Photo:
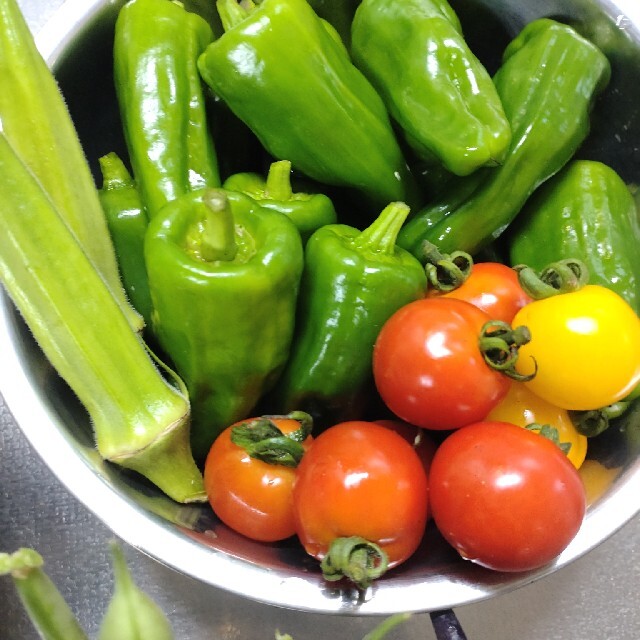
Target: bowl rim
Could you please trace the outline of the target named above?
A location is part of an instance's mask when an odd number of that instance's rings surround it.
[[[366,615],[386,615],[398,612],[427,612],[474,603],[521,587],[550,574],[580,557],[607,539],[640,512],[640,458],[636,459],[614,483],[603,500],[598,501],[590,507],[580,530],[572,542],[554,562],[537,571],[505,576],[501,584],[479,584],[438,576],[423,580],[414,577],[382,580],[361,597],[354,594],[339,597],[322,589],[317,574],[292,574],[283,570],[272,570],[201,544],[158,519],[150,518],[147,511],[123,495],[79,455],[59,416],[45,404],[30,379],[30,375],[16,342],[16,311],[6,293],[0,292],[0,391],[19,428],[38,454],[62,484],[90,511],[122,540],[168,567],[214,587],[266,604],[308,612]],[[88,23],[110,4],[109,0],[66,0],[36,35],[36,42],[41,53],[50,66]],[[631,0],[618,0],[609,11],[621,24],[627,18],[640,29],[640,4]]]

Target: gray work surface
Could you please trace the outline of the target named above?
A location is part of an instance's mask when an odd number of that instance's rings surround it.
[[[458,609],[457,614],[470,640],[640,640],[640,543],[640,518],[636,518],[601,546],[556,574],[498,598]],[[110,531],[61,485],[30,447],[0,397],[0,551],[12,551],[21,546],[35,547],[45,558],[47,572],[56,583],[90,637],[94,639],[113,586],[107,543],[113,537]],[[291,634],[295,640],[359,640],[380,621],[374,618],[327,616],[283,610],[252,602],[205,585],[165,567],[125,544],[129,566],[138,584],[157,601],[170,618],[178,640],[273,640],[276,629]],[[17,598],[10,579],[0,577],[0,640],[29,640],[37,637]],[[389,635],[389,640],[434,639],[428,614],[415,615]],[[37,30],[62,2],[58,0],[20,0],[32,29]]]

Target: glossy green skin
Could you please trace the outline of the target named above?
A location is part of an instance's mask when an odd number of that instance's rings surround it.
[[[208,128],[202,82],[196,66],[197,58],[214,37],[207,22],[197,14],[188,12],[178,3],[165,0],[133,0],[123,6],[118,15],[114,39],[114,74],[116,91],[124,133],[134,175],[149,217],[153,218],[166,203],[185,193],[206,186],[220,186],[220,180],[214,144]]]
[[[383,324],[399,307],[423,296],[427,286],[424,269],[413,256],[396,246],[392,253],[380,252],[373,246],[363,249],[353,245],[361,233],[351,226],[336,224],[323,227],[313,234],[305,248],[305,267],[302,280],[296,334],[290,360],[277,387],[275,394],[277,411],[302,410],[311,414],[317,427],[325,427],[342,420],[360,418],[367,399],[373,397],[372,368],[373,345]]]
[[[535,189],[557,172],[569,161],[589,132],[589,116],[594,99],[607,85],[610,75],[610,65],[603,53],[569,26],[547,19],[541,19],[528,24],[514,41],[506,49],[503,63],[494,80],[512,129],[512,143],[503,164],[499,167],[484,169],[480,181],[476,175],[460,179],[457,191],[454,184],[443,199],[424,208],[406,224],[398,239],[400,245],[419,256],[423,240],[428,240],[444,253],[460,250],[475,254],[496,239],[515,218]],[[470,193],[461,203],[458,193],[462,190]]]
[[[351,35],[351,26],[353,19],[359,0],[309,0],[309,3],[318,15],[329,22],[335,29],[345,44],[349,46]]]
[[[155,336],[187,387],[192,407],[192,446],[196,459],[202,459],[220,431],[234,422],[247,416],[261,396],[274,384],[288,357],[293,333],[296,302],[303,262],[302,244],[297,229],[285,216],[265,209],[243,194],[227,192],[235,224],[238,253],[234,260],[207,262],[195,257],[191,249],[199,222],[194,203],[203,201],[201,191],[188,194],[169,204],[150,222],[145,242],[145,255],[154,310],[152,326]]]
[[[603,163],[587,160],[575,160],[540,188],[526,205],[509,235],[509,255],[512,264],[525,264],[539,271],[555,260],[572,258],[581,260],[589,268],[589,283],[603,285],[613,290],[626,300],[638,313],[640,309],[640,220],[632,194],[620,176],[611,168]]]
[[[301,192],[292,194],[288,200],[278,200],[270,197],[266,192],[266,181],[258,173],[239,173],[231,176],[223,183],[223,188],[245,194],[256,200],[261,206],[281,213],[289,217],[300,233],[302,239],[305,244],[313,233],[322,226],[337,223],[337,214],[330,198],[324,194],[320,193],[310,194]]]
[[[468,175],[481,166],[499,164],[506,154],[511,138],[511,130],[495,87],[489,74],[466,44],[458,18],[446,0],[363,0],[356,12],[352,27],[352,53],[355,63],[364,73],[382,96],[392,117],[398,122],[410,145],[422,160],[442,163],[446,169],[457,175]]]
[[[397,200],[412,203],[414,186],[382,100],[360,71],[353,65],[343,45],[337,41],[305,0],[264,0],[245,19],[209,45],[197,64],[207,84],[254,133],[273,158],[290,160],[294,168],[309,177],[330,185],[357,189],[380,207]]]
[[[109,158],[99,161],[104,182],[98,193],[116,255],[120,274],[126,292],[135,309],[143,316],[146,326],[150,324],[152,307],[144,255],[144,240],[148,224],[148,220],[137,186],[121,160],[113,153]]]

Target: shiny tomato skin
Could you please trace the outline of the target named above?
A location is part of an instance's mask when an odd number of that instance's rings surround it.
[[[209,502],[215,514],[231,529],[251,539],[266,542],[272,542],[285,539],[295,535],[292,492],[296,472],[295,468],[271,464],[253,458],[241,447],[231,442],[232,427],[247,421],[242,421],[224,430],[215,440],[208,454],[204,469],[204,483]],[[300,429],[300,424],[297,420],[282,418],[271,418],[284,434]],[[308,449],[313,439],[309,436],[302,445]]]
[[[495,422],[481,422],[455,431],[440,445],[432,463],[430,478],[431,507],[435,524],[443,536],[463,557],[490,569],[509,572],[533,570],[552,562],[567,546],[579,530],[586,510],[585,490],[578,472],[558,446],[544,437],[509,423]]]
[[[518,311],[532,300],[520,286],[517,273],[509,266],[496,262],[480,262],[474,264],[469,276],[462,285],[449,292],[441,293],[434,289],[429,290],[428,297],[438,297],[453,298],[467,301],[485,311],[491,318],[510,323]]]
[[[509,422],[524,427],[532,424],[549,425],[557,430],[560,443],[568,443],[570,447],[567,456],[576,468],[580,468],[586,457],[588,442],[586,437],[578,432],[567,411],[552,404],[536,395],[522,382],[513,382],[508,394],[487,416],[487,421],[496,421]]]
[[[516,368],[521,373],[527,375],[535,372],[535,376],[525,383],[532,392],[559,407],[569,410],[584,411],[602,408],[621,400],[640,383],[640,319],[628,303],[610,289],[597,285],[587,285],[576,291],[538,300],[524,307],[514,316],[513,327],[525,325],[531,333],[531,341],[520,348]]]
[[[478,345],[481,328],[491,319],[484,311],[465,301],[443,298],[433,298],[415,301],[399,309],[383,326],[374,347],[373,364],[374,378],[378,392],[389,409],[402,420],[424,428],[436,430],[451,430],[484,419],[491,410],[508,392],[512,381],[506,375],[493,369],[485,362]]]
[[[372,422],[348,421],[333,426],[318,435],[299,465],[293,492],[298,536],[307,553],[321,561],[334,539],[341,537],[359,536],[380,546],[387,554],[390,567],[396,566],[409,558],[417,548],[423,536],[426,523],[428,493],[427,476],[417,455],[409,443],[392,430]]]

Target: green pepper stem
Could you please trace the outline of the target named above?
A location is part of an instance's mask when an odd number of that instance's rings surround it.
[[[194,253],[205,262],[222,261],[232,261],[236,256],[238,248],[236,243],[234,218],[230,203],[224,191],[216,188],[206,191],[203,197],[204,211],[202,220],[197,229],[194,241]]]
[[[336,538],[331,544],[321,563],[321,567],[324,579],[328,581],[336,581],[346,578],[356,585],[359,589],[365,589],[371,585],[374,580],[382,576],[388,568],[388,558],[386,553],[376,544],[357,536]]]
[[[256,5],[252,0],[242,0],[239,2],[236,0],[218,0],[216,4],[219,15],[225,32],[229,31],[246,19]]]
[[[55,585],[42,569],[43,559],[35,550],[23,548],[12,554],[0,554],[0,575],[11,574],[18,595],[31,621],[41,638],[45,640],[88,640],[88,636],[83,631],[73,613]]]
[[[131,175],[127,169],[124,163],[114,151],[104,155],[99,158],[99,166],[102,174],[103,182],[102,189],[106,191],[133,187],[135,183]]]
[[[354,248],[361,250],[366,250],[391,255],[395,252],[397,237],[410,211],[409,206],[403,202],[393,202],[386,206],[386,207],[372,224],[358,235],[352,241]]]
[[[272,162],[267,176],[265,194],[270,199],[281,202],[285,202],[291,199],[293,194],[291,182],[291,162],[287,160]]]

